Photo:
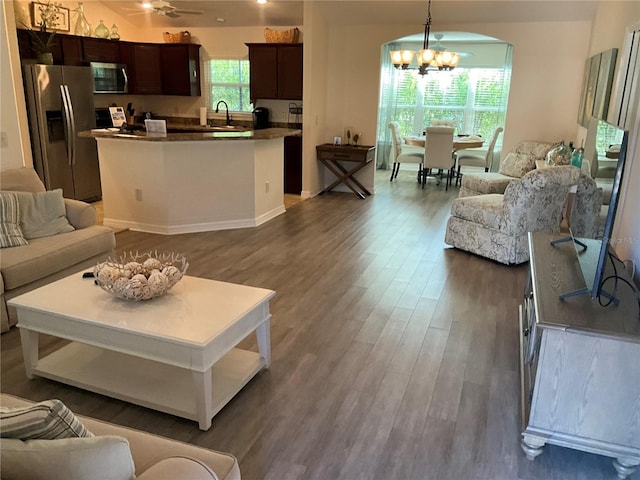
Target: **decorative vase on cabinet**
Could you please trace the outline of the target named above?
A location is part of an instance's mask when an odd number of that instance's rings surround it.
[[[37,54],[37,63],[45,65],[53,65],[54,63],[53,54],[50,52],[42,52]]]
[[[112,40],[119,40],[120,38],[120,37],[118,30],[118,26],[117,28],[116,24],[113,24],[111,28],[111,32],[109,38]]]
[[[92,32],[91,27],[84,14],[82,2],[78,2],[78,6],[75,10],[78,16],[75,23],[74,32],[75,35],[82,36],[90,37]]]
[[[95,33],[96,37],[105,39],[109,38],[109,34],[110,34],[109,30],[104,24],[102,19],[99,23],[95,30]]]

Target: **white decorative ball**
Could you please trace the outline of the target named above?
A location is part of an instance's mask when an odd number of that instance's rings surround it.
[[[153,270],[161,270],[163,266],[159,259],[153,258],[148,258],[148,259],[144,261],[143,266],[146,270],[150,272]]]

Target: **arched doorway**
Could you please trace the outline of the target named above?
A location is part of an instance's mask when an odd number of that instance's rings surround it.
[[[422,46],[422,35],[416,35],[395,40],[382,46],[382,63],[380,75],[380,90],[377,127],[377,170],[389,168],[391,137],[387,125],[391,120],[399,123],[401,136],[421,135],[424,129],[435,119],[445,119],[454,121],[456,134],[475,134],[489,139],[496,127],[504,127],[511,76],[512,45],[497,39],[478,34],[463,32],[431,32],[430,47],[443,47],[462,54],[458,65],[453,71],[431,71],[422,77],[416,69],[400,70],[395,68],[390,60],[389,51],[398,49],[419,50]],[[499,153],[501,146],[500,142],[495,150]],[[436,35],[443,37],[439,41],[435,40]]]

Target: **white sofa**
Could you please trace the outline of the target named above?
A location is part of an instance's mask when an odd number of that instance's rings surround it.
[[[96,224],[96,213],[94,207],[87,203],[70,199],[63,199],[66,218],[74,230],[28,240],[27,245],[9,247],[0,249],[0,290],[2,298],[0,306],[0,332],[4,332],[17,322],[16,310],[7,306],[6,301],[16,296],[53,281],[92,266],[114,253],[115,245],[115,235],[111,229]],[[0,171],[0,189],[3,193],[10,192],[29,192],[35,195],[45,195],[45,188],[33,168],[25,168]]]
[[[30,447],[33,442],[4,438],[0,439],[0,473],[4,480],[106,480],[198,480],[241,480],[240,472],[237,460],[234,456],[94,419],[87,417],[77,416],[84,426],[98,438],[69,438],[35,441],[38,446]],[[6,394],[0,394],[0,407],[22,407],[35,404],[30,401]],[[57,451],[56,443],[66,446]],[[102,440],[109,445],[95,445]],[[74,452],[67,446],[73,445]]]

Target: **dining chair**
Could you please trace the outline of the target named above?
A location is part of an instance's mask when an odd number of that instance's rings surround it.
[[[430,126],[435,127],[439,126],[444,127],[455,127],[455,122],[454,120],[442,119],[433,119],[431,122]]]
[[[426,134],[427,136],[425,146],[423,167],[421,176],[422,188],[426,183],[426,176],[434,176],[437,180],[439,185],[442,178],[442,171],[447,171],[446,185],[445,190],[447,190],[451,180],[454,169],[453,142],[453,136],[454,128],[450,127],[426,127]],[[436,169],[439,171],[437,176],[431,173]]]
[[[497,127],[494,131],[493,135],[487,147],[482,147],[471,149],[457,150],[456,163],[457,163],[455,185],[457,186],[461,180],[462,173],[461,170],[463,167],[484,168],[484,172],[489,172],[492,166],[494,155],[494,149],[498,138],[503,129],[502,127]]]
[[[402,163],[414,163],[418,164],[418,172],[422,171],[422,165],[424,157],[424,149],[420,147],[405,145],[399,131],[399,126],[398,122],[393,121],[388,124],[388,128],[391,130],[392,146],[391,154],[393,159],[393,164],[390,181],[397,177],[401,162]]]

